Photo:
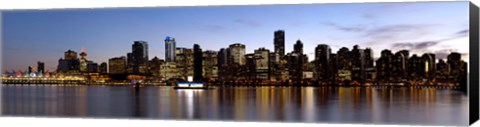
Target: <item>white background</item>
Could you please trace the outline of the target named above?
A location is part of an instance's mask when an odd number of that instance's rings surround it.
[[[355,0],[275,0],[166,0],[162,1],[150,0],[0,0],[0,10],[23,9],[45,9],[80,8],[90,8],[113,7],[149,7],[170,6],[221,5],[241,5],[272,4],[289,4],[312,3],[345,3],[384,2],[397,2],[420,1],[429,1],[427,0]],[[211,127],[224,126],[228,127],[232,126],[243,127],[250,127],[257,126],[262,127],[271,126],[275,127],[298,126],[329,126],[333,127],[342,126],[357,126],[361,127],[378,126],[382,126],[386,127],[391,126],[397,127],[400,125],[373,125],[351,124],[315,124],[293,123],[267,123],[245,122],[233,122],[211,121],[173,121],[153,120],[103,119],[97,119],[91,118],[87,119],[73,118],[54,118],[10,117],[0,117],[0,126],[4,127],[17,126],[30,126],[69,127],[102,126],[117,127],[158,126],[174,126]],[[479,0],[472,0],[477,6],[480,5]],[[480,126],[480,122],[477,121],[473,126]],[[436,1],[450,1],[448,0],[433,0]],[[0,27],[0,34],[1,32],[1,25]]]

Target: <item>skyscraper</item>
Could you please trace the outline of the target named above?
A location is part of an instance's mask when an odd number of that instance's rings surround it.
[[[123,56],[121,57],[117,57],[109,59],[108,66],[109,64],[109,73],[112,74],[122,74],[126,73],[127,61],[125,57]]]
[[[379,59],[378,59],[376,64],[377,72],[377,79],[380,81],[384,81],[388,82],[391,81],[391,75],[392,67],[393,55],[391,51],[386,49],[381,51],[381,55]]]
[[[245,63],[245,53],[246,55],[245,49],[245,45],[238,43],[234,43],[236,44],[231,44],[229,47],[229,60],[226,61],[233,63],[231,64],[235,64],[244,65]],[[229,64],[230,66],[230,63]]]
[[[269,50],[262,47],[254,51],[255,66],[256,78],[259,79],[265,80],[270,79],[270,74],[269,76],[270,69],[269,58],[270,52]]]
[[[194,44],[193,50],[194,58],[194,73],[193,80],[196,81],[202,81],[203,79],[202,73],[203,55],[202,50],[198,44]]]
[[[148,54],[148,46],[147,42],[143,41],[134,41],[134,44],[132,44],[132,51],[131,55],[128,56],[129,58],[128,62],[129,68],[130,73],[137,74],[146,74],[148,71],[148,59],[149,61]]]
[[[64,55],[64,59],[67,60],[76,60],[77,58],[77,52],[70,50],[69,50],[65,52]]]
[[[325,44],[319,44],[315,49],[315,57],[316,75],[316,80],[319,81],[324,82],[328,80],[329,78],[330,71],[329,66],[331,50],[329,46]]]
[[[165,61],[168,62],[175,62],[176,60],[175,52],[176,48],[176,45],[175,38],[174,38],[167,36],[165,39]]]
[[[178,71],[178,76],[179,76],[185,80],[187,80],[188,76],[193,76],[194,74],[194,60],[193,49],[191,48],[185,48],[177,47],[175,53],[175,57],[176,68]]]
[[[100,73],[104,74],[108,73],[108,66],[106,62],[102,62],[100,65],[99,69]]]
[[[203,70],[202,73],[202,77],[208,80],[212,80],[218,78],[218,64],[217,53],[216,51],[208,50],[203,52],[203,61],[202,66]]]
[[[69,73],[78,73],[80,69],[80,62],[78,58],[77,57],[77,53],[75,51],[69,50],[64,53],[64,58],[66,59],[60,58],[59,61],[57,69],[58,72]]]
[[[298,53],[303,54],[303,44],[299,38],[294,45],[294,52]]]
[[[37,64],[37,72],[41,73],[45,73],[45,66],[44,62],[38,61]]]
[[[284,30],[278,30],[274,32],[274,53],[278,55],[279,55],[280,60],[282,60],[285,55],[285,34]]]
[[[82,72],[86,72],[87,70],[87,63],[88,65],[86,57],[88,55],[85,53],[85,49],[83,48],[82,47],[82,52],[80,54],[80,71]]]
[[[160,80],[161,72],[160,68],[164,61],[155,56],[151,61],[150,59],[148,66],[149,64],[149,68],[151,75],[152,73],[152,78],[155,80]]]
[[[360,49],[358,45],[355,45],[350,54],[352,61],[352,80],[363,83],[365,79],[365,65],[366,65],[365,61],[365,59],[366,61],[364,52],[365,53],[363,49]]]

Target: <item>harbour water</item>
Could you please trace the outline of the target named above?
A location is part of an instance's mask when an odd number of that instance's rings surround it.
[[[13,116],[62,117],[118,118],[149,119],[180,120],[236,121],[267,122],[295,122],[318,123],[356,123],[424,125],[449,125],[462,126],[468,124],[468,97],[462,93],[454,90],[434,88],[385,88],[363,87],[225,87],[208,90],[195,90],[181,89],[177,90],[167,86],[145,86],[138,88],[127,86],[85,86],[81,85],[71,86],[49,85],[2,85],[2,115]]]

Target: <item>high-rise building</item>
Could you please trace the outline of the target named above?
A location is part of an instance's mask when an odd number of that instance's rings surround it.
[[[409,58],[408,63],[408,70],[407,68],[408,74],[408,80],[411,81],[415,81],[423,79],[421,77],[422,70],[421,67],[420,67],[422,63],[420,58],[415,54],[413,54],[412,57]]]
[[[148,52],[148,46],[147,42],[143,41],[134,41],[134,44],[132,44],[132,52],[127,54],[128,68],[127,66],[128,73],[137,74],[147,74],[148,72],[148,59],[149,61]]]
[[[208,50],[203,52],[202,71],[203,69],[202,74],[203,78],[207,79],[208,80],[213,80],[217,78],[218,78],[218,58],[217,53],[216,51]]]
[[[436,65],[437,69],[436,67],[436,81],[443,82],[449,81],[448,80],[450,72],[450,68],[449,64],[444,61],[445,60],[440,59],[438,63]]]
[[[449,64],[450,68],[450,76],[449,81],[454,81],[452,82],[460,83],[464,75],[465,76],[466,76],[467,70],[465,69],[466,63],[462,60],[461,59],[461,54],[457,52],[451,52],[447,57],[447,63]]]
[[[57,72],[66,73],[78,73],[80,70],[80,62],[78,58],[77,57],[77,53],[75,51],[69,50],[64,53],[64,55],[65,59],[61,58],[59,59],[59,63],[57,68]]]
[[[352,65],[352,80],[357,82],[361,82],[361,83],[365,82],[366,75],[365,71],[366,65],[365,53],[363,49],[360,49],[358,45],[355,45],[352,50],[350,54],[352,61],[351,59]]]
[[[176,53],[175,54],[176,50],[176,45],[175,38],[167,36],[165,39],[165,61],[168,62],[175,62],[176,60],[176,55],[175,57]]]
[[[303,73],[306,68],[306,64],[308,61],[306,54],[303,54],[303,44],[300,40],[296,40],[298,41],[294,44],[294,50],[286,55],[288,72],[289,74],[289,79],[293,81],[293,82],[297,82],[301,81],[304,77],[302,76],[304,75]]]
[[[37,72],[41,73],[45,73],[45,66],[44,62],[38,61],[37,64]]]
[[[76,60],[77,58],[77,52],[70,50],[69,50],[65,52],[64,55],[64,59],[67,60]]]
[[[87,61],[87,67],[86,72],[91,73],[98,73],[99,71],[98,64],[92,61]]]
[[[303,44],[299,38],[294,45],[294,51],[292,52],[303,54]]]
[[[329,57],[328,65],[330,66],[328,66],[329,72],[329,82],[327,83],[331,84],[334,84],[336,80],[338,72],[337,61],[337,54],[331,53]]]
[[[178,64],[174,62],[163,62],[161,65],[160,69],[161,71],[161,76],[163,79],[161,80],[168,80],[174,78],[178,78],[180,77],[178,72],[180,71],[178,70],[176,65]]]
[[[270,79],[270,73],[269,75],[270,69],[270,60],[269,62],[270,56],[270,52],[268,49],[262,48],[260,48],[254,51],[255,66],[256,74],[256,79],[258,79],[265,80]]]
[[[100,65],[99,69],[100,73],[104,74],[108,73],[108,66],[106,62],[102,62]]]
[[[368,68],[374,68],[374,54],[371,48],[367,48],[364,50],[365,62],[365,66],[368,71]]]
[[[391,51],[386,49],[381,51],[381,55],[379,59],[378,59],[376,64],[377,72],[377,77],[376,77],[379,81],[390,82],[391,80],[392,63],[393,55]]]
[[[194,74],[194,58],[193,49],[189,48],[184,48],[178,47],[180,48],[176,48],[175,52],[176,60],[176,65],[175,65],[179,78],[181,78],[185,80],[187,80],[188,76],[193,76]]]
[[[218,53],[217,60],[218,58],[217,64],[218,70],[218,74],[220,79],[223,80],[227,77],[227,72],[228,64],[227,60],[228,62],[228,55],[229,57],[228,51],[228,47],[227,49],[223,48],[221,48]]]
[[[88,55],[85,53],[85,49],[83,48],[82,47],[82,52],[80,54],[80,71],[82,72],[86,72],[87,70],[87,63],[88,65],[86,57]]]
[[[234,64],[245,65],[245,55],[246,51],[245,49],[245,45],[238,43],[234,43],[236,44],[231,44],[229,47],[229,60],[226,61],[231,62],[229,65]]]
[[[278,30],[274,32],[274,53],[279,55],[279,60],[283,59],[283,58],[285,55],[285,31],[283,30]],[[278,62],[277,60],[276,62]]]
[[[329,78],[330,70],[330,66],[329,66],[331,50],[329,46],[325,44],[319,44],[315,49],[315,60],[314,62],[316,67],[315,74],[316,75],[315,78],[317,81],[324,82],[328,81],[330,77]]]
[[[29,75],[32,73],[34,73],[34,68],[32,66],[28,66],[27,73]]]
[[[127,65],[127,59],[123,56],[121,57],[117,57],[109,59],[108,66],[109,64],[109,73],[112,74],[124,74],[128,71],[126,71]]]
[[[424,53],[421,58],[421,62],[420,67],[422,71],[421,70],[421,75],[423,79],[427,79],[429,81],[433,81],[435,77],[436,64],[435,61],[435,54],[429,53]]]
[[[202,73],[203,71],[203,66],[202,68],[203,60],[203,53],[201,48],[200,45],[196,44],[195,43],[193,47],[194,63],[194,71],[193,80],[196,81],[202,81],[203,79]]]
[[[394,54],[392,60],[392,69],[391,71],[392,77],[394,80],[395,81],[403,81],[407,79],[407,63],[405,58],[404,53],[400,52],[398,52]]]
[[[245,79],[252,81],[256,80],[256,67],[255,63],[256,59],[255,60],[255,55],[254,53],[250,53],[245,55],[246,60],[246,64],[245,65],[247,69],[246,70],[245,75]]]
[[[155,56],[151,61],[150,59],[148,66],[149,64],[149,68],[150,72],[152,75],[153,80],[161,80],[161,69],[160,71],[161,65],[164,61]]]

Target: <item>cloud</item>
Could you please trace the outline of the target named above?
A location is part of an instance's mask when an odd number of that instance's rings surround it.
[[[204,25],[204,30],[211,32],[217,32],[227,29],[225,27],[216,25],[206,25],[205,27]]]
[[[363,24],[351,26],[343,26],[330,22],[323,22],[325,23],[321,23],[324,25],[336,28],[336,29],[347,32],[360,32],[364,31],[368,28],[367,25],[361,25]]]
[[[237,23],[238,23],[246,25],[252,27],[259,27],[263,25],[259,22],[251,20],[238,19],[234,21]]]
[[[469,29],[464,29],[466,30],[462,30],[455,33],[456,36],[460,37],[464,37],[469,36]]]
[[[446,59],[448,55],[452,52],[456,52],[459,50],[457,49],[441,49],[443,50],[438,50],[433,53],[435,54],[437,59]]]
[[[407,43],[409,42],[405,43],[396,43],[392,44],[392,48],[397,49],[403,49],[416,50],[420,50],[425,49],[432,46],[436,45],[441,42],[437,41],[424,41],[426,42],[421,42]]]

